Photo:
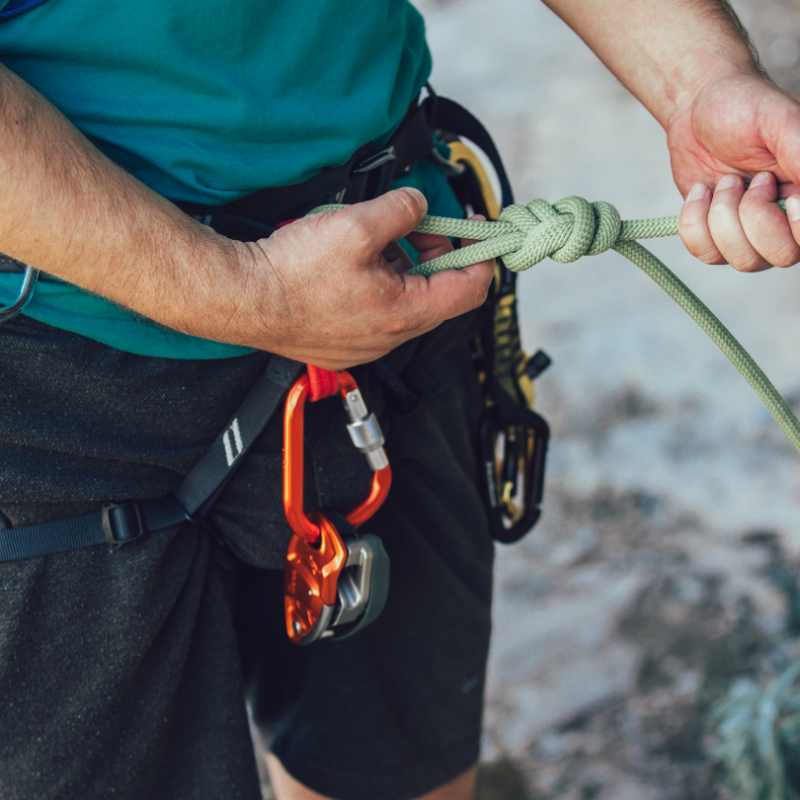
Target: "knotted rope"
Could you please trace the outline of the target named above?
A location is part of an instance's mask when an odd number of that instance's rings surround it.
[[[691,290],[654,255],[635,240],[678,235],[678,216],[624,222],[615,208],[607,202],[590,203],[580,197],[567,197],[552,205],[543,200],[534,200],[526,205],[512,205],[505,208],[497,221],[483,221],[427,216],[415,230],[424,233],[479,240],[475,243],[440,256],[414,268],[410,273],[429,276],[447,269],[459,269],[491,258],[502,258],[506,267],[516,273],[526,270],[548,257],[560,263],[570,263],[586,255],[595,255],[613,249],[631,261],[660,286],[710,337],[750,385],[796,449],[800,453],[800,422],[762,370],[732,334]],[[340,209],[344,205],[327,205],[314,209],[311,213]]]

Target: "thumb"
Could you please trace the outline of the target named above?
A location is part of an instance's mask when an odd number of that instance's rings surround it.
[[[427,202],[422,192],[410,187],[404,187],[389,192],[375,199],[354,205],[338,213],[350,215],[351,233],[359,244],[375,254],[381,252],[389,243],[405,237],[423,220],[427,213]]]

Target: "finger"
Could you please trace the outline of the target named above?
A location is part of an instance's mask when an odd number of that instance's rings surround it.
[[[749,241],[742,224],[739,209],[745,191],[744,180],[739,176],[734,174],[724,175],[717,185],[708,213],[708,225],[715,244],[725,260],[738,271],[747,272],[762,271],[771,267]]]
[[[428,235],[430,242],[430,248],[425,250],[421,250],[418,261],[421,264],[453,250],[453,245],[447,237],[436,237]],[[465,239],[461,239],[459,244],[463,247],[476,243],[477,240]],[[478,214],[474,214],[468,218],[471,220],[485,221],[485,216]],[[444,238],[444,242],[435,242]],[[416,236],[422,236],[419,234],[413,234]],[[407,238],[411,241],[411,237]]]
[[[413,268],[414,264],[410,257],[398,242],[390,242],[384,249],[381,254],[396,273],[404,273]]]
[[[453,246],[448,237],[429,234],[411,233],[406,239],[418,252],[418,263],[422,263],[452,251]],[[400,244],[392,241],[382,252],[383,256],[394,270],[399,273],[407,272],[415,266],[412,260]]]
[[[786,212],[793,236],[796,241],[800,241],[800,189],[797,194],[791,196],[786,199]]]
[[[406,238],[409,243],[420,253],[429,253],[434,252],[439,255],[452,251],[453,247],[450,239],[446,236],[424,233],[412,232]]]
[[[344,236],[352,249],[370,255],[380,253],[390,242],[406,237],[424,218],[427,212],[427,201],[422,193],[412,187],[404,187],[389,192],[375,199],[347,207],[323,216],[328,217],[324,222],[338,226],[339,233]]]
[[[800,185],[793,183],[779,183],[778,188],[778,197],[784,200],[791,196],[800,194]]]
[[[778,189],[776,179],[771,173],[761,172],[756,175],[744,195],[739,206],[739,211],[742,227],[751,245],[768,264],[783,268],[791,266],[800,261],[800,251],[791,222],[777,204]],[[800,235],[800,225],[796,222],[797,234]]]
[[[469,245],[477,243],[479,240],[461,238],[461,246],[465,247]],[[480,214],[473,214],[467,219],[471,220],[482,221],[486,221],[486,217]]]
[[[712,199],[712,191],[706,186],[699,183],[693,186],[687,196],[680,213],[679,224],[680,235],[689,252],[706,264],[721,264],[725,262],[712,237],[708,225],[708,214]]]
[[[483,304],[486,299],[494,274],[494,261],[485,261],[462,269],[443,271],[427,278],[419,275],[407,275],[403,277],[405,289],[398,307],[398,312],[405,325],[411,328],[421,328],[432,323],[435,325],[472,310]]]

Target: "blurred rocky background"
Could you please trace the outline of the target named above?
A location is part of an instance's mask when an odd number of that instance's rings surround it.
[[[541,523],[523,543],[498,550],[497,593],[480,800],[704,800],[734,796],[723,785],[718,736],[709,713],[742,677],[764,684],[799,656],[800,611],[797,579],[800,554],[800,460],[737,372],[676,305],[630,263],[611,253],[565,266],[546,261],[523,275],[519,283],[524,341],[529,352],[542,347],[555,363],[538,381],[539,407],[553,427],[546,502]],[[542,4],[529,0],[420,0],[434,55],[433,86],[472,108],[490,127],[504,155],[519,202],[540,196],[551,201],[573,194],[614,203],[626,219],[678,213],[682,200],[672,181],[663,131],[575,35]],[[784,395],[800,410],[800,270],[745,275],[693,261],[678,241],[659,241],[652,248],[696,291],[753,354]],[[793,0],[733,0],[772,77],[783,87],[800,92],[800,3]]]

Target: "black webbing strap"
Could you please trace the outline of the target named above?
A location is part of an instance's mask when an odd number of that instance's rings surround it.
[[[23,559],[104,543],[117,546],[130,542],[145,534],[165,529],[184,520],[202,517],[241,462],[244,455],[278,408],[284,396],[303,367],[300,363],[278,356],[272,356],[264,373],[226,427],[186,477],[175,494],[155,500],[133,501],[121,504],[107,503],[98,511],[48,522],[0,530],[0,561]]]
[[[432,93],[421,103],[413,103],[403,121],[381,151],[371,144],[359,149],[346,164],[326,169],[304,182],[288,186],[266,188],[223,205],[213,206],[177,201],[172,201],[185,212],[229,238],[250,241],[269,236],[277,223],[305,215],[313,207],[331,202],[355,203],[375,197],[389,189],[391,182],[408,174],[415,165],[434,151],[433,132],[440,130],[470,139],[488,156],[501,183],[503,207],[514,202],[511,187],[495,144],[486,129],[475,116],[453,100]]]
[[[201,516],[206,512],[235,470],[244,454],[262,431],[303,367],[301,363],[278,356],[272,356],[264,373],[220,435],[193,468],[175,494],[176,499],[190,516]]]
[[[213,206],[172,200],[180,209],[229,238],[248,241],[269,236],[277,223],[301,217],[316,206],[332,202],[355,203],[378,196],[388,190],[392,181],[409,173],[414,166],[433,151],[434,147],[431,130],[426,119],[428,108],[414,101],[404,119],[380,151],[372,142],[359,148],[344,165],[327,168],[304,182],[287,186],[269,187],[225,204]],[[252,230],[246,226],[254,221],[267,226],[266,230]]]

